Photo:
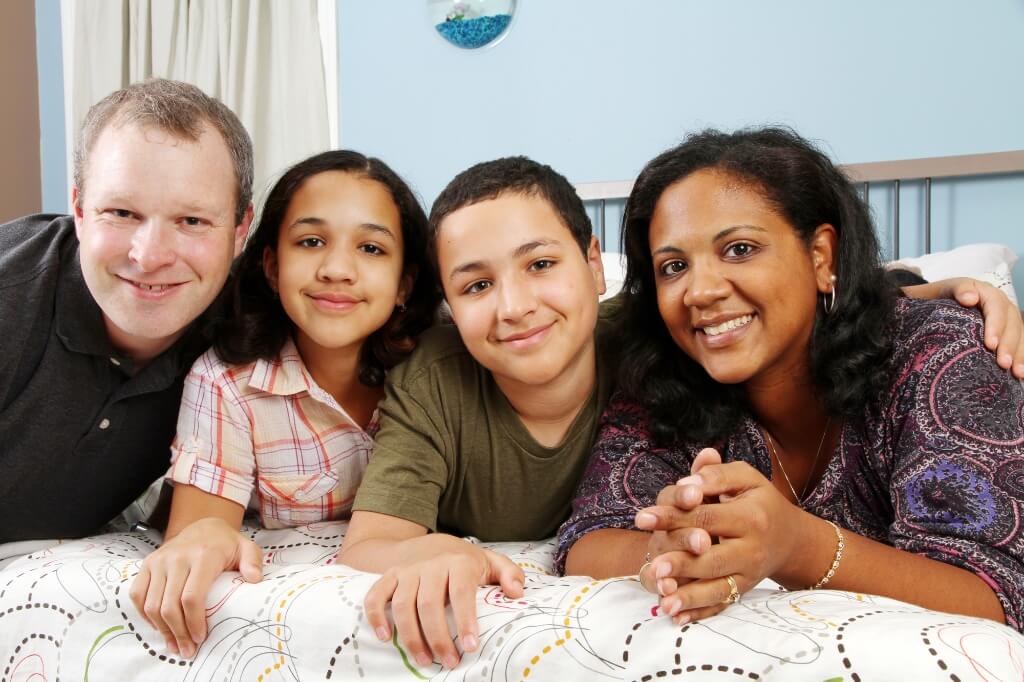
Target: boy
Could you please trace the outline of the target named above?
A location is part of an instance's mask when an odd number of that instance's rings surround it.
[[[436,530],[443,529],[488,540],[539,539],[551,536],[568,513],[574,488],[588,458],[600,416],[610,396],[612,367],[603,338],[607,324],[598,322],[598,298],[605,288],[599,248],[583,206],[572,185],[551,168],[518,156],[479,164],[458,175],[436,200],[431,213],[432,240],[444,292],[457,327],[440,327],[425,334],[413,356],[390,375],[373,457],[357,495],[340,561],[362,570],[386,573],[366,597],[367,615],[380,639],[390,638],[384,606],[391,600],[394,619],[405,645],[421,666],[430,664],[432,650],[446,666],[455,667],[459,659],[446,622],[445,605],[450,599],[463,649],[470,652],[478,648],[475,597],[477,585],[497,582],[513,597],[522,593],[523,573],[510,559]]]

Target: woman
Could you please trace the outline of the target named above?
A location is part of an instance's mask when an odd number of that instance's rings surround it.
[[[791,131],[771,128],[727,134],[707,130],[653,160],[642,172],[627,203],[623,238],[628,261],[621,333],[624,341],[621,393],[613,400],[569,519],[558,534],[568,572],[604,576],[638,572],[642,585],[661,594],[661,609],[682,623],[716,613],[767,577],[791,589],[826,587],[884,595],[933,609],[986,617],[1021,629],[1024,615],[1024,536],[1019,523],[1024,495],[1024,392],[985,348],[981,316],[952,302],[899,299],[880,268],[878,245],[867,209],[843,174],[820,152]]]

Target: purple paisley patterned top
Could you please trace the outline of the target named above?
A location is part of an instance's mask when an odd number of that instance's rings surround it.
[[[1024,629],[1024,390],[1021,383],[999,368],[983,344],[983,326],[979,314],[950,302],[900,299],[897,310],[891,387],[877,398],[878,412],[866,410],[861,421],[847,420],[824,475],[805,501],[806,510],[866,537],[972,571],[990,585],[1002,603],[1009,626]],[[584,534],[600,528],[631,528],[638,509],[654,504],[658,491],[689,473],[690,463],[705,443],[672,448],[655,448],[650,445],[644,410],[617,394],[606,411],[590,462],[578,488],[571,517],[560,527],[556,560],[561,571],[569,548]],[[725,461],[745,460],[770,479],[771,461],[758,425],[747,417],[719,448]]]

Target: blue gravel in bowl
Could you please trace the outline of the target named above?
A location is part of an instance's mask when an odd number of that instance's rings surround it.
[[[453,44],[463,48],[478,48],[488,44],[504,32],[510,23],[512,18],[510,14],[496,14],[498,15],[485,16],[468,19],[452,20],[437,24],[436,28],[443,37]]]

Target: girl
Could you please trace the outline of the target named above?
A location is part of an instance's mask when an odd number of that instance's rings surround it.
[[[430,325],[440,298],[433,266],[427,255],[427,219],[410,188],[383,162],[351,151],[329,151],[304,160],[287,171],[270,192],[258,227],[241,257],[228,296],[226,316],[216,324],[216,345],[196,361],[186,380],[168,477],[175,485],[165,544],[147,557],[130,591],[133,602],[165,639],[170,650],[191,658],[206,635],[205,597],[214,579],[224,570],[239,570],[249,582],[261,579],[260,548],[238,532],[246,508],[252,499],[266,528],[281,528],[347,516],[371,450],[386,371],[413,350],[416,336]]]
[[[989,618],[1024,628],[1024,532],[1019,521],[1024,495],[1024,390],[985,347],[981,316],[950,301],[899,299],[880,269],[878,245],[866,206],[828,158],[790,130],[766,129],[726,134],[708,130],[654,159],[641,173],[626,206],[624,229],[628,268],[624,291],[622,392],[610,405],[592,460],[577,493],[573,516],[560,530],[560,552],[570,572],[604,576],[639,570],[640,583],[661,595],[661,609],[681,623],[714,614],[768,577],[791,589],[827,587],[888,596],[929,608]]]

